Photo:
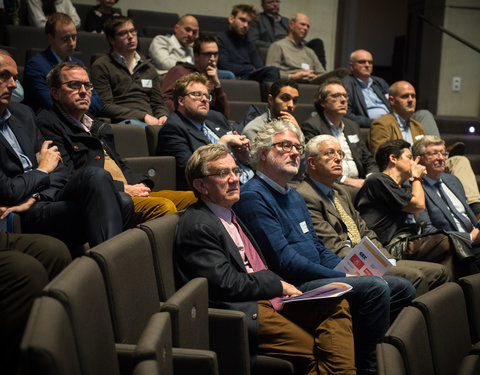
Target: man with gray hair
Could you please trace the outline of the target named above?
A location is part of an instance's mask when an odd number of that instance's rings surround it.
[[[306,156],[308,177],[298,186],[297,190],[306,202],[316,233],[330,250],[342,258],[346,256],[362,237],[367,236],[383,253],[389,259],[395,258],[382,245],[378,240],[375,232],[369,229],[359,213],[354,207],[353,202],[348,190],[342,185],[337,183],[338,177],[342,175],[343,160],[345,155],[337,139],[333,136],[324,134],[316,136],[309,141],[306,146]],[[405,260],[397,260],[386,274],[400,276],[410,281],[416,288],[418,296],[449,280],[445,267],[437,263]]]
[[[258,132],[253,144],[251,163],[257,170],[255,177],[245,184],[241,192],[241,199],[235,206],[235,212],[244,222],[263,251],[270,268],[302,291],[307,291],[334,281],[340,281],[353,285],[353,290],[346,295],[352,310],[356,353],[355,358],[359,374],[373,374],[376,368],[375,346],[384,335],[389,326],[390,319],[394,319],[401,309],[415,297],[415,289],[406,279],[393,276],[385,276],[385,280],[374,276],[366,276],[358,277],[334,270],[335,266],[340,262],[340,258],[325,247],[321,239],[317,236],[306,205],[299,193],[289,187],[288,182],[297,174],[301,156],[304,148],[304,136],[296,125],[282,121],[273,121]]]
[[[423,187],[425,194],[425,210],[419,214],[419,220],[427,222],[426,232],[432,232],[438,229],[443,229],[456,234],[464,238],[473,245],[472,251],[477,258],[477,265],[480,258],[480,225],[474,213],[468,204],[463,186],[458,178],[451,174],[445,172],[446,158],[445,143],[441,138],[434,136],[425,136],[414,144],[412,148],[414,158],[420,156],[420,163],[426,167],[427,175],[423,177],[424,182]]]

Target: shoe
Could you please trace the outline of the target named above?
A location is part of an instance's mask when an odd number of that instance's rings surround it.
[[[461,155],[465,155],[465,144],[462,142],[458,141],[447,147],[446,151],[448,157]]]

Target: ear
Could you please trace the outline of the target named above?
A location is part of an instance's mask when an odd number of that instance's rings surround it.
[[[201,178],[197,178],[192,181],[193,186],[200,194],[205,196],[208,195],[208,189],[206,188],[205,181]]]
[[[179,96],[177,99],[178,103],[178,105],[182,107],[184,106],[185,98],[183,96]]]
[[[229,25],[230,24],[232,24],[234,20],[235,17],[232,15],[231,14],[228,18]]]
[[[395,154],[390,154],[389,157],[389,162],[394,165],[396,164],[397,160],[397,158],[393,155]]]
[[[309,156],[311,157],[308,157],[306,161],[307,165],[307,168],[312,170],[316,170],[316,166],[314,161],[314,157],[313,156]]]
[[[395,100],[393,96],[389,95],[388,99],[390,106],[393,106],[395,102]]]
[[[51,87],[50,90],[50,94],[53,100],[58,101],[59,97],[59,92],[58,94],[59,89],[56,87]]]
[[[274,99],[272,95],[270,94],[268,94],[267,99],[267,101],[270,108],[273,104]]]
[[[177,32],[180,27],[181,26],[177,23],[176,25],[175,23],[174,30],[175,35]]]

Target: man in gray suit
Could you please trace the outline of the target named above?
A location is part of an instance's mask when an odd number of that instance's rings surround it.
[[[420,163],[426,167],[427,175],[423,178],[424,182],[423,186],[425,194],[425,201],[426,209],[418,217],[427,223],[426,231],[433,231],[440,228],[454,233],[466,239],[472,246],[472,251],[477,258],[477,265],[480,258],[480,223],[478,222],[474,213],[468,204],[463,186],[458,178],[452,174],[444,173],[445,169],[445,162],[446,152],[444,140],[434,136],[425,136],[415,143],[412,148],[413,158],[420,156]]]
[[[330,135],[320,135],[311,139],[306,146],[306,153],[308,176],[299,186],[297,190],[305,200],[313,222],[316,233],[324,242],[327,247],[341,257],[347,256],[351,249],[362,237],[367,236],[389,258],[393,258],[377,239],[375,232],[369,229],[359,213],[354,207],[350,194],[343,186],[335,183],[338,177],[342,175],[342,160],[345,154],[336,138]],[[409,280],[416,288],[418,296],[447,281],[448,277],[444,266],[435,263],[418,261],[400,260],[386,274],[401,276]]]

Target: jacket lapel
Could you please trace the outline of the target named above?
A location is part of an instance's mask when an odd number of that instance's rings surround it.
[[[453,228],[456,228],[456,225],[451,213],[447,207],[446,203],[443,200],[431,186],[427,184],[424,184],[424,190],[427,195],[435,206],[441,211],[444,216],[449,222]]]

